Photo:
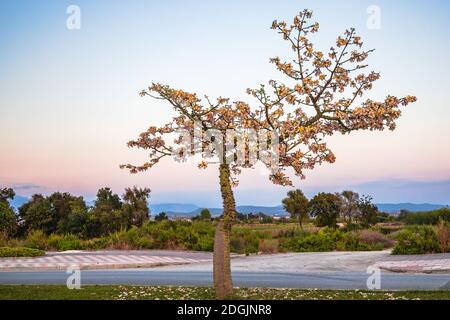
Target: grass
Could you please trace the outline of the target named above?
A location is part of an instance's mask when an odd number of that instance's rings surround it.
[[[186,287],[164,286],[111,286],[87,285],[78,290],[69,290],[66,286],[56,285],[0,285],[0,300],[45,300],[49,299],[60,300],[209,300],[214,299],[213,289],[209,287]],[[425,300],[450,300],[450,290],[422,291],[373,291],[351,290],[326,290],[304,289],[282,289],[260,288],[236,288],[234,299],[241,300],[251,299],[282,300],[410,300],[414,299]]]

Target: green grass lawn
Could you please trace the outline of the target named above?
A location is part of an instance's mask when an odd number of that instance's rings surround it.
[[[189,300],[199,300],[214,299],[213,288],[205,287],[138,286],[113,286],[87,285],[78,290],[69,290],[66,286],[58,285],[0,285],[0,300],[16,299],[21,300],[43,300],[47,299],[68,300],[99,300],[103,299],[110,300],[170,300],[174,299]],[[236,288],[235,293],[235,299],[239,299],[298,300],[380,300],[431,299],[450,300],[450,290],[436,291],[371,291],[349,290],[311,290],[256,288]]]

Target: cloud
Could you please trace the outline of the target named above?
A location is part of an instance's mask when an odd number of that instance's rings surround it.
[[[29,183],[27,184],[17,184],[11,185],[11,189],[12,188],[15,190],[31,190],[38,189],[42,189],[45,187],[38,185]]]

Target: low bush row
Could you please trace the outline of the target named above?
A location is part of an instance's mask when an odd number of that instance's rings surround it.
[[[260,226],[238,225],[233,228],[231,239],[231,251],[239,254],[292,252],[358,251],[379,250],[393,247],[393,254],[415,254],[445,252],[450,252],[450,223],[442,221],[436,226],[410,226],[405,229],[384,235],[376,228],[350,231],[328,228],[312,228],[304,231],[294,225],[274,225]],[[172,249],[206,251],[213,251],[215,224],[208,221],[199,221],[193,222],[164,220],[164,221],[144,223],[141,228],[133,227],[127,230],[121,230],[102,237],[87,239],[80,239],[76,236],[69,234],[65,235],[53,234],[48,236],[40,231],[33,231],[24,239],[0,240],[0,246],[35,248],[39,250],[50,250],[63,251],[67,250],[130,249]]]
[[[41,250],[50,250],[61,251],[70,250],[127,249],[181,249],[201,251],[213,251],[215,224],[211,222],[201,221],[192,222],[184,221],[173,221],[165,220],[157,222],[147,222],[141,228],[133,227],[127,230],[123,230],[101,237],[89,239],[81,239],[74,235],[69,234],[65,235],[56,234],[46,235],[40,231],[33,231],[24,239],[20,240],[16,239],[4,244],[11,246],[24,246]],[[317,228],[312,228],[307,231],[303,231],[296,226],[292,224],[285,226],[280,225],[254,226],[234,226],[230,242],[232,252],[242,254],[250,254],[259,252],[272,253],[293,251],[302,252],[306,251],[359,250],[373,250],[386,248],[392,246],[392,241],[385,236],[375,231],[363,230],[347,232],[326,228],[321,230]]]
[[[398,215],[398,220],[403,222],[409,225],[438,225],[439,221],[450,222],[450,208],[443,208],[436,210],[432,211],[414,212],[405,211],[401,212],[399,216]]]
[[[406,228],[398,233],[397,238],[397,243],[393,249],[392,254],[400,255],[403,254],[415,254],[438,253],[450,252],[450,223],[441,220],[437,226],[435,227],[428,225],[418,225]]]
[[[375,231],[365,230],[350,232],[345,232],[328,228],[325,228],[316,233],[311,233],[285,240],[282,245],[287,251],[304,252],[322,252],[338,250],[339,251],[360,251],[381,250],[387,248],[392,247],[393,241],[382,234]]]
[[[0,247],[0,257],[33,257],[42,256],[46,253],[43,251],[38,249],[23,247],[13,247],[15,248],[7,247]]]

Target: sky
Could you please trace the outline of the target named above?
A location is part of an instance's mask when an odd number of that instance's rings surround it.
[[[347,136],[336,135],[327,140],[337,159],[336,163],[323,165],[306,173],[306,180],[294,179],[295,187],[303,189],[309,197],[320,191],[340,191],[347,188],[373,195],[375,202],[424,202],[450,204],[450,108],[446,99],[450,88],[449,32],[450,28],[450,1],[357,1],[307,0],[152,1],[76,0],[47,1],[1,0],[0,9],[0,186],[12,186],[21,195],[66,191],[92,198],[100,187],[109,186],[119,195],[126,186],[150,187],[152,203],[185,202],[205,206],[219,206],[220,202],[217,168],[213,166],[201,172],[190,163],[180,164],[167,159],[145,173],[134,176],[118,168],[121,163],[143,163],[147,158],[145,152],[127,148],[126,143],[151,125],[162,125],[174,115],[172,108],[163,102],[139,97],[138,92],[153,82],[159,82],[203,95],[229,97],[233,100],[253,101],[245,93],[246,88],[253,88],[273,78],[283,79],[268,61],[270,57],[289,55],[289,47],[269,26],[274,19],[290,21],[302,8],[312,9],[321,27],[315,38],[316,47],[326,51],[346,28],[355,27],[367,47],[377,48],[369,60],[370,69],[382,73],[369,97],[382,100],[389,93],[397,96],[416,95],[419,101],[406,108],[395,132],[357,132]],[[272,185],[263,171],[257,168],[243,172],[235,192],[238,204],[277,205],[289,189]],[[67,7],[76,4],[80,9],[80,29],[67,29]],[[367,23],[371,16],[367,8],[375,5],[380,9],[380,28],[369,28]]]

